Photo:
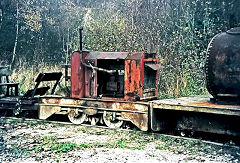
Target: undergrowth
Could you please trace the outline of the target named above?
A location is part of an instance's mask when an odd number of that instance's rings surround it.
[[[121,148],[128,149],[139,150],[144,149],[148,141],[141,141],[140,139],[134,142],[134,141],[130,139],[124,138],[117,139],[110,142],[87,142],[79,144],[78,144],[74,142],[58,142],[58,140],[56,136],[43,136],[36,146],[33,149],[33,151],[37,153],[40,152],[45,151],[49,151],[50,153],[54,153],[58,155],[61,155],[70,151],[81,150],[79,149],[87,148],[91,149],[92,148]]]
[[[17,68],[13,70],[10,80],[13,82],[13,81],[19,83],[19,91],[20,95],[22,95],[28,91],[26,90],[33,89],[36,83],[35,82],[36,79],[39,74],[39,73],[46,72],[62,72],[64,76],[64,70],[62,67],[63,63],[61,63],[55,64],[57,65],[41,62],[37,65],[29,65],[28,63],[24,63]],[[62,90],[66,88],[65,83],[65,82],[62,76],[62,80],[60,82],[60,87],[58,86],[56,90],[56,94],[62,94],[66,90]],[[55,83],[56,82],[45,82],[41,85],[39,86],[44,86],[48,85],[52,88]]]

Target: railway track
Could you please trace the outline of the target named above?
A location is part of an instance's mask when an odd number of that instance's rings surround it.
[[[59,121],[58,118],[49,120],[43,120],[39,119],[27,118],[21,117],[23,118],[11,117],[1,117],[0,122],[0,127],[4,124],[11,124],[24,123],[28,123],[32,125],[45,124],[55,124],[59,125],[76,126],[82,126],[99,129],[110,130],[116,130],[120,132],[123,131],[129,132],[133,131],[139,133],[147,134],[157,136],[155,137],[161,136],[171,138],[184,140],[189,141],[200,141],[207,144],[222,147],[233,148],[237,150],[240,150],[240,143],[238,139],[239,138],[227,137],[219,137],[219,135],[210,134],[212,135],[210,135],[202,133],[201,138],[199,135],[195,136],[187,137],[176,135],[173,134],[173,132],[169,133],[165,133],[149,132],[144,131],[136,130],[136,128],[120,128],[118,129],[110,128],[106,126],[95,125],[85,124],[78,125],[67,121],[67,119],[64,121]]]

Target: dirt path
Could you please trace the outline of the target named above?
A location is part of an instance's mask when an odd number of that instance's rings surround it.
[[[235,148],[225,147],[221,147],[204,143],[198,140],[188,140],[173,138],[166,136],[158,136],[149,134],[145,134],[134,131],[120,131],[80,126],[76,126],[52,124],[45,124],[29,122],[21,123],[13,122],[10,124],[2,124],[0,127],[0,162],[112,162],[163,162],[217,162],[240,162],[240,150]]]

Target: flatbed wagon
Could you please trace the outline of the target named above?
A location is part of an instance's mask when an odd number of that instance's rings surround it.
[[[178,130],[184,130],[199,131],[216,133],[221,134],[226,134],[238,136],[240,135],[240,128],[238,125],[240,121],[240,105],[238,105],[224,104],[226,105],[216,104],[210,100],[213,97],[207,96],[195,96],[191,97],[185,97],[169,99],[156,100],[150,102],[151,110],[150,108],[151,122],[151,129],[154,131],[159,131],[170,128],[175,128]]]

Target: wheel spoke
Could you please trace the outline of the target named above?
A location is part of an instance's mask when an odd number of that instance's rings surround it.
[[[123,122],[122,120],[118,120],[117,117],[116,113],[114,112],[108,112],[104,111],[103,118],[104,123],[110,128],[120,128],[122,126]]]
[[[90,121],[91,125],[95,125],[99,122],[100,118],[98,117],[92,116],[91,118],[90,116]]]

